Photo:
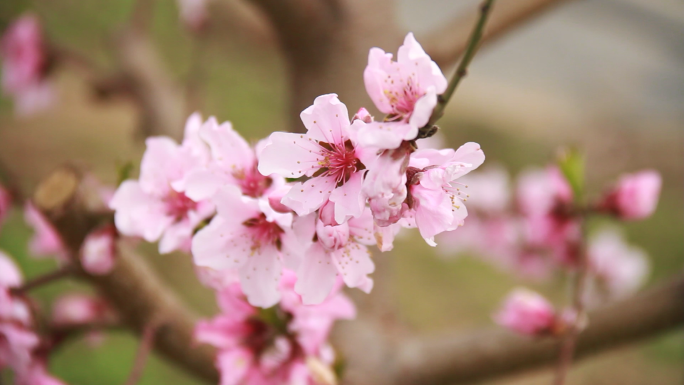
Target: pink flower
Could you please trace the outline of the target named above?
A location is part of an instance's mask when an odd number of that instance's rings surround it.
[[[397,62],[392,62],[392,55],[378,48],[370,49],[368,64],[364,72],[364,80],[367,92],[379,110],[388,115],[383,121],[370,123],[359,131],[359,141],[361,145],[387,149],[398,148],[401,142],[415,139],[420,128],[426,125],[437,102],[437,96],[446,90],[447,81],[436,63],[427,55],[411,33],[406,36],[403,45],[399,48]]]
[[[52,317],[52,321],[55,325],[62,326],[70,326],[94,324],[102,321],[106,318],[111,317],[111,311],[108,306],[102,299],[83,294],[68,294],[60,297],[56,300],[53,306]]]
[[[307,305],[314,304],[319,304],[327,298],[335,284],[337,275],[341,277],[347,286],[359,288],[367,293],[372,289],[373,281],[367,276],[374,271],[375,267],[371,259],[371,254],[365,245],[371,245],[375,243],[373,220],[369,210],[365,210],[363,215],[336,226],[327,226],[319,220],[316,221],[316,241],[309,246],[297,271],[298,279],[295,286],[295,291],[302,296],[303,303]]]
[[[660,174],[656,171],[652,170],[648,170],[623,176],[618,182],[616,187],[606,195],[600,207],[625,220],[635,220],[644,219],[650,216],[654,212],[658,202],[662,182]]]
[[[252,305],[268,308],[279,301],[280,295],[278,288],[279,278],[284,264],[295,269],[301,257],[300,239],[293,229],[293,213],[278,213],[270,207],[267,198],[257,199],[244,196],[236,186],[226,185],[212,199],[216,206],[218,212],[211,223],[199,231],[194,237],[192,243],[192,252],[196,266],[211,268],[218,271],[235,270],[239,273],[242,288]],[[314,234],[309,234],[308,239]]]
[[[499,166],[492,166],[479,171],[474,174],[470,174],[464,177],[461,182],[469,186],[468,201],[469,208],[492,215],[501,213],[507,210],[510,204],[511,192],[509,176],[505,169]]]
[[[333,374],[329,367],[333,362],[333,357],[327,344],[327,340],[330,329],[335,320],[354,317],[355,311],[352,303],[341,293],[334,294],[323,304],[316,306],[304,306],[297,294],[292,291],[295,279],[293,273],[285,270],[280,285],[284,297],[281,305],[270,309],[259,311],[246,302],[237,284],[230,285],[219,291],[217,296],[221,314],[210,320],[197,322],[194,336],[198,341],[218,347],[217,366],[221,374],[221,385],[286,383],[291,384],[314,384],[315,376],[322,371],[311,370],[309,364],[312,360],[328,368],[328,373]]]
[[[522,173],[518,179],[517,196],[518,204],[523,217],[524,238],[527,244],[532,247],[550,250],[557,261],[567,265],[572,265],[576,263],[578,241],[581,235],[579,225],[572,213],[573,194],[571,188],[557,167],[552,166],[542,170],[529,170]]]
[[[52,100],[52,93],[51,88],[44,79],[48,65],[48,60],[43,40],[41,28],[38,20],[35,16],[28,14],[21,17],[11,24],[5,33],[0,44],[0,55],[3,59],[2,86],[4,93],[15,97],[17,113],[27,114],[48,106]]]
[[[370,166],[363,183],[363,192],[369,199],[369,204],[376,224],[380,226],[388,226],[397,222],[401,219],[403,214],[408,208],[405,202],[408,195],[406,170],[409,163],[409,156],[413,149],[407,145],[403,145],[396,149],[380,151],[377,155],[366,156],[364,161]]]
[[[23,281],[22,275],[20,271],[17,267],[13,260],[8,255],[1,251],[0,252],[0,287],[17,287],[21,285]]]
[[[257,157],[254,150],[248,144],[232,127],[231,122],[225,122],[219,125],[215,118],[211,117],[199,128],[199,137],[209,146],[211,157],[205,167],[198,167],[188,173],[185,179],[175,182],[174,187],[178,192],[184,192],[191,200],[198,201],[210,198],[224,185],[231,184],[238,186],[244,195],[256,198],[262,196],[272,190],[274,182],[273,178],[261,174],[257,169]],[[261,150],[267,144],[261,141],[257,146],[257,150]],[[275,181],[282,186],[282,181],[280,178]]]
[[[68,252],[62,242],[60,236],[39,210],[31,203],[26,202],[24,209],[24,216],[26,223],[34,229],[35,233],[29,243],[29,250],[33,256],[39,257],[54,256],[63,261],[68,260]]]
[[[140,176],[137,181],[131,180],[124,181],[119,187],[109,205],[115,212],[115,221],[117,229],[123,234],[129,236],[140,236],[150,243],[159,240],[159,253],[167,253],[177,249],[189,250],[193,230],[215,210],[209,201],[195,201],[173,187],[176,182],[183,181],[187,174],[196,167],[204,166],[209,158],[208,150],[199,137],[198,132],[202,123],[199,114],[192,114],[186,124],[184,142],[179,146],[172,139],[165,137],[153,137],[146,139],[147,149],[142,159]]]
[[[595,277],[599,287],[604,289],[605,294],[611,299],[618,299],[627,297],[637,291],[639,287],[643,285],[649,272],[649,262],[645,253],[641,249],[627,245],[620,232],[614,229],[604,229],[590,241],[587,252],[590,271]]]
[[[407,174],[409,189],[408,205],[420,233],[429,245],[435,246],[434,237],[441,232],[453,230],[462,225],[467,213],[463,200],[467,194],[461,191],[462,186],[465,191],[466,186],[456,181],[459,178],[480,166],[484,162],[485,156],[478,143],[468,142],[455,151],[451,149],[437,150],[419,150],[412,154]]]
[[[84,270],[90,274],[97,275],[101,275],[109,273],[114,266],[115,260],[115,230],[112,226],[95,230],[86,237],[83,243],[81,254],[81,264]]]
[[[0,227],[1,227],[11,208],[12,200],[11,194],[0,184]]]
[[[532,291],[522,288],[518,288],[508,295],[501,310],[494,316],[495,322],[504,327],[516,332],[527,335],[543,335],[553,332],[557,322],[557,318],[556,313],[552,305],[542,296]]]
[[[270,142],[261,153],[258,169],[264,175],[277,174],[287,178],[311,177],[307,181],[295,183],[289,193],[284,196],[282,203],[291,208],[299,215],[303,216],[316,210],[329,200],[335,204],[334,216],[337,223],[342,223],[350,217],[358,217],[362,212],[365,205],[365,199],[361,192],[365,166],[360,160],[362,154],[356,143],[355,134],[356,129],[351,128],[346,106],[340,102],[335,93],[317,97],[313,105],[301,112],[301,118],[307,129],[307,134],[300,134],[276,132],[269,137]],[[360,120],[355,120],[352,125],[357,126],[365,124]]]

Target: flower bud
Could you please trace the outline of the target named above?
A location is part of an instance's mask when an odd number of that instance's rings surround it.
[[[552,305],[543,297],[537,293],[523,288],[518,288],[509,294],[501,310],[494,316],[495,322],[504,327],[516,332],[527,335],[540,335],[550,333],[554,328],[556,321],[556,314]]]
[[[359,120],[363,121],[365,123],[371,123],[373,120],[373,116],[370,115],[370,114],[365,108],[361,107],[353,117],[352,122],[358,119]]]
[[[648,217],[654,212],[657,205],[662,183],[661,177],[658,172],[651,170],[647,170],[636,173],[623,176],[618,182],[616,186],[608,193],[599,205],[599,209],[610,212],[624,220],[635,220],[644,219]]]

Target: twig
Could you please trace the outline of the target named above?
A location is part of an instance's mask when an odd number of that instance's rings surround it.
[[[582,234],[583,236],[577,252],[577,270],[574,277],[572,297],[572,309],[574,318],[567,332],[562,339],[554,382],[555,385],[563,385],[573,359],[578,336],[581,331],[581,324],[585,317],[584,294],[588,271],[588,263],[585,239],[586,235],[584,219],[581,219]]]
[[[145,326],[141,340],[135,358],[133,367],[125,384],[128,385],[135,385],[139,380],[145,367],[149,354],[153,348],[154,338],[157,332],[162,325],[153,319],[149,324]]]
[[[515,0],[498,3],[496,11],[492,13],[487,29],[484,33],[482,43],[491,43],[516,28],[525,25],[531,20],[558,5],[569,0]],[[447,68],[454,64],[466,49],[466,41],[454,43],[453,36],[467,36],[469,30],[466,26],[471,24],[474,20],[472,16],[463,17],[459,15],[453,20],[426,36],[419,39],[425,50],[441,68]]]
[[[13,293],[24,293],[52,282],[71,276],[78,272],[78,270],[73,264],[68,264],[56,270],[46,274],[39,276],[28,281],[21,286],[12,290]]]
[[[445,92],[439,98],[439,100],[426,127],[430,128],[443,114],[445,108],[452,96],[461,80],[466,76],[467,72],[468,66],[477,52],[481,38],[482,38],[484,29],[493,6],[494,0],[485,0],[480,7],[480,15],[468,39],[467,47],[461,60]]]

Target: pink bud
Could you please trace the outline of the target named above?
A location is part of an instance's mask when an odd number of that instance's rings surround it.
[[[345,223],[337,226],[326,226],[322,221],[318,221],[316,225],[316,233],[321,244],[330,250],[336,250],[343,247],[348,243],[350,234],[349,224]]]
[[[81,262],[84,269],[89,273],[95,275],[103,275],[109,273],[114,266],[115,258],[115,242],[114,238],[115,234],[113,227],[110,226],[93,231],[89,234],[84,241],[81,256]]]
[[[361,107],[357,112],[352,119],[352,122],[358,119],[366,123],[371,123],[373,120],[373,116],[370,115],[370,114],[365,108]]]
[[[635,220],[644,219],[648,217],[654,212],[658,202],[662,182],[660,174],[656,171],[652,170],[646,170],[640,172],[623,176],[618,182],[614,189],[607,194],[600,206],[603,209],[611,212],[622,219],[627,220]]]
[[[53,308],[52,319],[55,324],[63,326],[76,325],[81,325],[95,323],[101,321],[107,316],[108,310],[107,306],[102,300],[83,294],[67,294],[57,299]]]
[[[326,226],[338,226],[339,224],[335,219],[334,210],[335,212],[335,204],[329,200],[323,204],[319,210],[319,218],[322,223]]]
[[[281,203],[281,201],[286,194],[291,190],[291,186],[287,185],[283,185],[275,189],[275,190],[268,194],[268,198],[269,204],[274,211],[281,213],[291,213],[292,209]]]
[[[527,335],[540,335],[552,332],[556,322],[556,315],[553,306],[542,296],[535,292],[522,288],[518,288],[508,295],[501,310],[494,316],[495,322],[502,326],[519,333]]]

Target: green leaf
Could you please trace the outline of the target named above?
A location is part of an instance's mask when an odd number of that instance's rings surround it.
[[[558,161],[558,166],[571,187],[573,192],[574,199],[576,203],[581,203],[584,195],[585,187],[585,163],[584,156],[577,148],[564,148],[559,152]]]
[[[124,181],[130,178],[130,174],[131,175],[134,168],[134,164],[130,161],[125,162],[125,163],[117,165],[117,187]]]

